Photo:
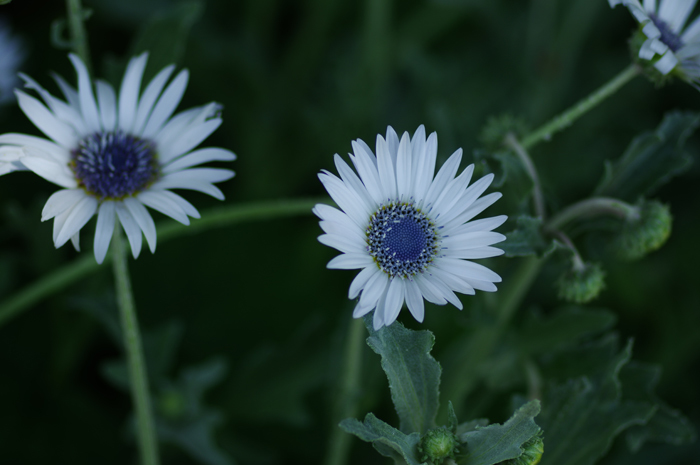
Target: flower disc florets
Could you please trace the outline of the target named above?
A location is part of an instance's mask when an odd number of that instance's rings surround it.
[[[84,188],[88,194],[98,199],[119,200],[136,194],[142,191],[157,179],[159,175],[159,165],[157,161],[155,146],[153,142],[133,136],[118,130],[109,132],[98,132],[81,139],[77,148],[71,151],[72,159],[70,165],[74,172],[79,186]]]
[[[368,245],[367,249],[379,268],[391,277],[399,276],[405,278],[411,277],[418,273],[425,271],[437,253],[439,238],[435,227],[428,217],[412,203],[404,203],[396,202],[382,207],[372,215],[369,226],[366,231]]]

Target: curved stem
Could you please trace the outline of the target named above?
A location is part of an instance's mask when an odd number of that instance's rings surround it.
[[[165,225],[158,225],[157,230],[159,243],[178,237],[202,232],[214,228],[252,221],[258,221],[311,214],[311,210],[316,203],[329,201],[323,197],[322,199],[304,199],[276,201],[266,201],[247,204],[216,208],[202,212],[202,218],[187,226],[171,222]],[[71,284],[94,272],[100,268],[92,254],[86,254],[80,258],[60,268],[36,281],[0,303],[0,326],[23,311]],[[105,264],[111,261],[112,257],[109,253],[105,259]]]
[[[618,199],[602,197],[594,197],[573,204],[567,207],[558,213],[547,222],[544,226],[544,231],[555,231],[560,229],[567,224],[576,219],[585,217],[603,215],[609,215],[616,216],[622,219],[634,219],[639,217],[639,209]]]
[[[614,93],[640,73],[640,69],[636,65],[632,64],[616,76],[610,81],[602,86],[587,97],[583,99],[570,108],[555,117],[527,136],[522,141],[522,145],[526,150],[543,140],[550,140],[553,134],[569,126],[577,119],[586,113]]]
[[[509,133],[506,137],[504,143],[515,152],[533,182],[533,201],[535,212],[537,217],[544,219],[546,214],[544,201],[541,186],[535,165],[527,152],[519,142],[513,133]]]
[[[115,284],[122,328],[124,347],[127,357],[131,392],[137,419],[137,433],[142,465],[159,465],[158,446],[155,431],[148,384],[147,371],[144,358],[140,334],[127,264],[127,251],[120,225],[116,224],[112,242],[113,266],[115,277]]]
[[[73,51],[77,54],[89,70],[91,70],[91,62],[89,54],[89,49],[86,32],[84,26],[84,20],[86,16],[85,11],[82,7],[80,0],[66,0],[68,22],[71,33],[71,39]]]
[[[351,321],[349,325],[342,368],[342,379],[337,395],[333,418],[334,423],[343,419],[356,416],[359,398],[362,351],[365,332],[363,320],[359,318]],[[328,443],[328,447],[324,461],[324,465],[343,465],[347,463],[350,444],[352,436],[344,431],[334,424]]]

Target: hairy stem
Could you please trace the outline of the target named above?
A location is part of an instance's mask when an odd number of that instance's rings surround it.
[[[565,208],[549,220],[544,226],[544,231],[549,232],[559,230],[568,223],[580,218],[603,215],[609,215],[616,216],[622,219],[634,219],[639,217],[639,208],[617,199],[604,197],[593,197],[573,204]]]
[[[555,117],[527,136],[522,141],[523,148],[528,149],[543,140],[550,140],[554,133],[558,132],[569,126],[580,117],[599,104],[626,84],[640,73],[640,69],[636,65],[632,64],[607,83],[602,86],[591,94],[577,103],[573,106]]]
[[[89,49],[86,31],[84,25],[84,20],[86,16],[85,11],[81,4],[81,0],[66,0],[67,11],[69,28],[71,32],[71,41],[73,50],[80,58],[89,70],[91,70],[91,62],[89,54]]]
[[[154,425],[147,374],[142,345],[128,270],[127,259],[127,250],[120,225],[117,223],[112,241],[113,267],[115,278],[115,284],[122,328],[124,347],[127,356],[131,393],[136,413],[137,429],[137,435],[142,465],[159,465],[158,446]]]
[[[505,144],[513,150],[521,162],[533,182],[533,201],[535,212],[537,217],[544,219],[546,215],[544,200],[538,174],[534,164],[532,160],[527,152],[512,133],[509,133],[505,139]]]

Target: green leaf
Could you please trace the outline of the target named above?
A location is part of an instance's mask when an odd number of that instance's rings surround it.
[[[435,339],[431,331],[415,331],[407,329],[398,322],[377,331],[373,329],[372,318],[366,316],[365,320],[370,336],[367,341],[370,347],[381,356],[381,364],[387,376],[393,402],[400,420],[400,430],[405,433],[417,432],[421,434],[436,426],[435,420],[439,404],[439,387],[441,371],[440,365],[430,354]]]
[[[626,433],[626,439],[628,446],[633,452],[637,452],[646,441],[661,442],[676,445],[685,444],[694,441],[696,434],[691,422],[679,412],[669,407],[657,398],[654,392],[660,378],[661,368],[657,366],[645,364],[638,362],[631,362],[623,368],[620,374],[620,378],[623,385],[625,398],[653,402],[658,408],[649,422],[644,425],[633,426]]]
[[[478,427],[473,431],[462,434],[460,440],[467,443],[467,454],[457,462],[463,465],[492,465],[507,460],[519,457],[523,452],[521,446],[540,432],[540,428],[534,421],[534,417],[540,413],[540,403],[536,400],[532,400],[518,409],[512,417],[502,425],[496,424],[483,427]]]
[[[683,112],[676,111],[667,113],[656,131],[644,133],[635,138],[618,161],[608,164],[603,178],[594,195],[610,196],[629,201],[636,201],[639,196],[646,196],[688,168],[692,160],[691,156],[686,152],[684,145],[687,139],[700,125],[700,114],[692,112]]]
[[[504,250],[506,257],[518,257],[535,255],[542,256],[547,254],[554,250],[555,246],[553,241],[547,239],[541,234],[542,219],[524,215],[522,215],[516,218],[516,229],[506,233],[506,240],[497,246]]]
[[[378,419],[371,413],[366,415],[363,423],[353,418],[344,420],[338,425],[346,432],[353,434],[362,440],[367,442],[371,442],[375,448],[383,455],[391,458],[400,463],[402,459],[409,465],[420,465],[421,463],[417,455],[417,449],[421,436],[416,432],[407,435]]]
[[[517,335],[521,354],[527,354],[531,355],[543,353],[573,345],[585,337],[601,332],[612,327],[617,319],[615,314],[605,309],[597,309],[572,306],[563,308],[551,316],[545,319],[537,318],[532,318],[527,321]]]
[[[539,422],[546,433],[546,450],[540,465],[592,465],[606,453],[615,437],[631,426],[646,423],[654,413],[655,407],[649,402],[623,399],[621,383],[618,377],[621,370],[628,362],[631,356],[632,343],[628,343],[622,351],[612,355],[608,354],[616,338],[605,338],[599,343],[592,346],[588,354],[580,353],[580,357],[568,357],[570,365],[576,365],[582,361],[582,366],[573,367],[574,372],[586,368],[592,375],[571,379],[547,389],[542,399],[543,409]]]
[[[190,29],[203,13],[203,2],[195,0],[183,2],[172,6],[149,19],[141,28],[131,46],[130,55],[135,56],[146,51],[150,52],[148,67],[149,71],[145,73],[144,79],[147,83],[148,78],[168,65],[181,63]]]

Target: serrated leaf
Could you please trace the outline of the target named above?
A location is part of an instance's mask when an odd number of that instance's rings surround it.
[[[614,438],[629,427],[647,422],[656,410],[650,402],[623,399],[621,384],[618,377],[621,369],[627,364],[631,356],[631,342],[620,352],[612,356],[600,358],[610,347],[610,338],[606,338],[602,347],[593,346],[591,355],[584,366],[592,370],[592,376],[571,379],[547,389],[542,401],[544,407],[538,421],[546,433],[546,450],[541,462],[542,465],[592,465],[607,452]],[[576,364],[578,360],[574,357],[570,364]],[[603,370],[595,370],[599,366],[604,366]]]
[[[666,114],[656,131],[644,133],[635,138],[618,161],[607,164],[605,174],[594,194],[614,197],[629,201],[636,201],[638,197],[648,195],[675,176],[686,170],[692,161],[691,157],[684,149],[685,140],[700,126],[700,114],[692,112],[681,112],[675,111]]]
[[[601,332],[613,326],[617,318],[615,314],[605,309],[595,309],[573,306],[561,309],[553,315],[545,319],[531,319],[527,321],[517,335],[518,339],[517,343],[520,348],[520,353],[532,355],[546,352],[572,345],[590,335]]]
[[[135,56],[146,51],[150,52],[149,57],[148,70],[145,74],[144,81],[168,65],[181,63],[189,33],[191,28],[201,15],[203,10],[203,2],[194,0],[183,2],[172,6],[155,15],[142,26],[131,46],[130,55]]]
[[[383,455],[391,458],[399,462],[403,460],[409,465],[420,465],[421,463],[417,455],[417,449],[421,436],[416,432],[407,435],[378,419],[371,413],[366,415],[363,423],[353,418],[343,420],[339,425],[343,430],[356,436],[362,440],[367,442],[371,442],[375,448]]]
[[[436,426],[435,420],[439,404],[439,390],[441,367],[430,354],[435,339],[431,331],[415,331],[407,329],[398,321],[375,332],[371,316],[364,319],[370,335],[367,340],[368,344],[381,358],[381,364],[387,376],[393,402],[400,421],[400,430],[406,434],[416,432],[422,434]]]
[[[462,465],[492,465],[500,462],[518,457],[523,453],[521,446],[539,432],[540,428],[534,421],[534,417],[540,413],[540,403],[536,400],[532,400],[517,410],[511,418],[502,425],[496,424],[483,427],[478,427],[473,431],[460,435],[460,440],[467,443],[467,453],[458,463]]]
[[[499,248],[503,249],[507,257],[542,256],[547,254],[554,250],[555,245],[554,241],[546,239],[541,232],[542,219],[523,215],[516,218],[516,228],[509,232],[505,233],[506,240],[499,244]]]
[[[623,393],[625,398],[643,401],[649,401],[655,404],[657,408],[652,418],[646,424],[632,427],[626,432],[626,441],[631,451],[636,452],[648,441],[657,442],[663,442],[675,445],[685,444],[693,441],[696,435],[693,427],[689,420],[679,412],[669,407],[657,398],[654,392],[659,381],[661,372],[661,368],[657,366],[635,362],[631,362],[623,368],[620,374],[620,378],[623,385]]]

